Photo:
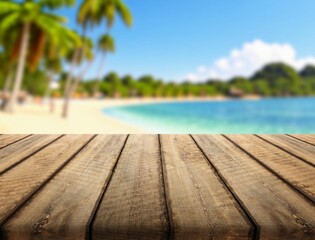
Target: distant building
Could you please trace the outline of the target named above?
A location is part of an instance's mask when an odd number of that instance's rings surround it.
[[[231,87],[229,90],[229,96],[235,98],[241,98],[245,96],[245,95],[244,91],[236,87]]]
[[[54,90],[59,89],[60,85],[59,82],[54,81],[50,83],[50,88]]]

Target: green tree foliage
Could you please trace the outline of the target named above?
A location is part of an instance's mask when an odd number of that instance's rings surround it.
[[[132,16],[128,8],[122,0],[84,0],[80,6],[77,17],[77,21],[85,28],[88,26],[92,26],[100,24],[103,19],[106,19],[107,27],[110,28],[112,27],[115,21],[117,14],[127,26],[131,26],[133,21]]]
[[[267,65],[262,69],[260,71],[256,72],[252,78],[252,80],[262,79],[266,80],[269,84],[271,86],[275,85],[276,80],[280,78],[286,79],[287,81],[294,82],[298,81],[300,76],[299,75],[295,70],[295,69],[288,65],[283,63],[273,63]]]
[[[224,81],[216,79],[209,80],[204,83],[193,83],[188,81],[180,83],[170,82],[166,82],[160,79],[157,79],[150,75],[145,75],[136,80],[130,75],[120,77],[117,73],[112,72],[105,76],[103,81],[100,85],[100,90],[104,96],[111,97],[197,97],[201,97],[225,95],[231,95],[231,89],[238,90],[243,96],[252,94],[266,97],[271,96],[296,96],[315,95],[315,77],[313,77],[310,70],[315,67],[309,66],[302,71],[300,76],[292,67],[285,64],[279,63],[275,64],[269,64],[259,71],[250,79],[242,77],[235,77],[228,81]],[[84,84],[88,94],[91,93],[90,87],[91,83],[88,82]],[[304,75],[307,71],[308,75]]]
[[[47,12],[47,9],[54,9],[66,5],[70,5],[75,1],[69,0],[37,0],[26,0],[22,2],[10,1],[0,1],[0,38],[3,46],[10,55],[10,62],[17,60],[17,65],[14,83],[8,104],[4,107],[8,111],[13,111],[18,98],[18,94],[23,84],[25,69],[27,65],[29,70],[34,71],[36,70],[42,59],[47,39],[57,39],[64,27],[62,24],[67,20],[51,12]],[[12,64],[8,64],[10,69],[11,65]]]
[[[127,88],[129,98],[130,97],[134,97],[138,95],[137,84],[137,83],[131,75],[128,75],[124,76],[121,80],[123,85]]]
[[[24,80],[22,85],[22,89],[34,96],[44,96],[46,92],[48,83],[47,80],[46,75],[44,71],[37,70],[35,71],[27,71],[25,74]]]
[[[210,80],[207,82],[207,86],[208,85],[214,88],[215,95],[221,94],[223,95],[227,95],[229,91],[229,85],[228,83],[221,80]]]
[[[315,66],[309,65],[308,65],[300,72],[300,76],[303,78],[315,78]]]
[[[301,77],[295,70],[295,69],[288,65],[283,63],[275,63],[267,65],[261,70],[254,74],[252,81],[254,82],[258,80],[262,80],[266,81],[270,90],[272,95],[277,96],[281,96],[286,95],[284,96],[298,95],[302,94],[301,89],[301,84],[302,82]]]
[[[241,77],[236,77],[230,80],[230,86],[233,87],[234,87],[240,90],[246,94],[249,94],[253,92],[253,85],[252,83],[248,81],[248,79]]]
[[[0,89],[3,89],[5,84],[5,81],[3,73],[2,75],[0,71]]]
[[[263,80],[255,80],[257,81],[253,82],[253,90],[254,94],[260,95],[262,96],[266,96],[264,97],[272,95],[271,90],[269,86],[267,81]]]

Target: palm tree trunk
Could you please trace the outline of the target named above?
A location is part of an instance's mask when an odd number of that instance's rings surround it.
[[[8,102],[8,98],[10,89],[12,84],[13,75],[13,71],[10,70],[6,78],[4,87],[2,91],[1,98],[2,98],[2,102],[0,108],[1,110],[5,109]]]
[[[72,60],[69,72],[66,80],[66,84],[64,94],[64,102],[62,114],[62,117],[66,118],[68,116],[68,112],[69,102],[71,97],[70,92],[71,88],[71,84],[73,76],[74,69],[78,62],[80,52],[78,48],[77,50],[75,50]]]
[[[49,100],[50,112],[51,113],[55,112],[54,111],[54,102],[52,96],[50,96],[51,89],[51,85],[53,81],[55,75],[54,71],[50,71],[49,78],[48,76],[47,82],[48,86],[47,84],[47,89],[45,94],[45,98]]]
[[[76,79],[74,83],[69,88],[69,92],[68,90],[67,96],[69,96],[69,97],[66,103],[65,101],[63,116],[65,119],[68,115],[69,107],[70,103],[70,99],[73,94],[76,90],[79,84],[86,73],[90,68],[93,63],[93,61],[90,61],[86,68],[82,71]]]
[[[45,94],[45,98],[49,98],[50,93],[51,89],[51,83],[53,82],[54,76],[55,76],[54,71],[50,71],[50,72],[47,78],[47,88]]]
[[[105,58],[106,54],[104,53],[103,52],[101,59],[101,60],[98,71],[95,85],[94,86],[93,92],[93,96],[96,96],[97,90],[98,92],[100,82],[101,80],[101,76],[104,64],[105,64]]]
[[[78,62],[80,51],[79,49],[76,49],[73,55],[71,62],[70,68],[67,76],[66,83],[64,91],[64,95],[66,96],[69,91],[69,89],[71,85],[72,80],[74,71],[74,69],[78,63]]]
[[[68,112],[70,100],[74,86],[72,84],[71,86],[72,79],[73,69],[71,71],[71,76],[67,79],[65,91],[64,106],[63,105],[62,117],[66,118],[68,116]],[[70,68],[74,68],[74,66],[78,64],[78,60],[80,57],[80,51],[83,55],[84,54],[86,42],[85,40],[86,32],[86,28],[84,25],[83,30],[83,42],[81,51],[78,49],[75,53],[72,62],[72,64],[75,64]]]
[[[93,60],[88,63],[88,64],[82,71],[75,80],[75,81],[72,86],[70,92],[71,97],[75,92],[81,81],[86,74],[90,69],[94,61],[94,58]]]
[[[23,29],[21,45],[17,70],[17,74],[16,75],[13,90],[8,104],[6,107],[6,111],[11,112],[15,111],[14,110],[15,105],[17,101],[18,96],[21,86],[23,78],[27,53],[29,43],[30,31],[30,23],[25,23],[23,27]]]
[[[7,76],[6,81],[5,79],[5,84],[3,89],[3,93],[5,94],[9,92],[12,84],[13,75],[13,71],[10,71]]]

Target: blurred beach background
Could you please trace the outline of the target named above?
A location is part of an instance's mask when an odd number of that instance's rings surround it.
[[[308,0],[299,1],[234,1],[198,0],[198,3],[187,0],[166,1],[104,0],[26,0],[18,1],[0,0],[0,134],[11,133],[81,133],[227,133],[315,133],[315,32],[312,28],[314,1]]]

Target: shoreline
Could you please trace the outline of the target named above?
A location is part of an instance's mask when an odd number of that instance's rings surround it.
[[[225,101],[231,99],[224,97],[209,97],[205,98],[150,98],[118,99],[104,99],[100,100],[90,99],[78,100],[74,99],[70,103],[69,115],[67,119],[61,118],[62,100],[58,98],[55,102],[55,113],[49,113],[49,104],[45,101],[41,103],[35,103],[31,101],[17,106],[16,110],[14,114],[0,112],[0,134],[87,134],[141,134],[148,133],[143,129],[141,129],[125,122],[105,114],[103,110],[107,108],[133,105],[146,104],[180,102],[213,101]],[[257,98],[248,98],[248,100],[257,100]]]

